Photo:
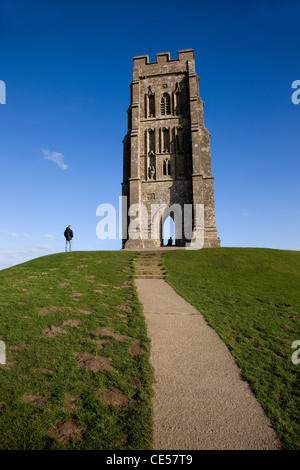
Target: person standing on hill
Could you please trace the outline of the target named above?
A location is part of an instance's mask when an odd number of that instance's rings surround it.
[[[69,246],[69,251],[72,251],[72,246],[73,232],[71,228],[71,225],[70,225],[65,229],[64,233],[64,237],[65,235],[66,241],[65,252],[67,252]]]

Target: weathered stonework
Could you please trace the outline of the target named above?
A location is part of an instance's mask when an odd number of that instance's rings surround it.
[[[183,223],[183,219],[179,222],[173,214],[168,212],[168,207],[178,203],[184,212],[184,204],[192,204],[193,220],[196,220],[196,204],[204,204],[204,247],[220,246],[215,223],[214,188],[211,168],[210,135],[204,124],[203,111],[204,104],[199,95],[199,78],[195,71],[194,51],[190,49],[178,51],[178,59],[170,60],[170,53],[158,53],[156,63],[149,63],[149,56],[138,56],[134,58],[133,79],[131,86],[131,100],[128,112],[128,132],[124,139],[124,158],[122,195],[127,197],[127,212],[124,216],[128,225],[137,218],[137,214],[128,215],[128,208],[134,204],[144,204],[148,210],[146,224],[137,223],[135,239],[124,234],[123,248],[136,249],[161,246],[162,240],[162,224],[168,214],[175,219],[175,230],[179,223]],[[151,208],[152,204],[166,204],[166,210],[151,216]],[[158,224],[157,238],[153,239],[150,232],[154,224]],[[175,240],[177,245],[184,246],[188,239],[184,237]],[[193,221],[193,231],[197,228]]]

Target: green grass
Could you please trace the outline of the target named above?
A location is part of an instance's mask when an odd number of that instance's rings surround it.
[[[299,320],[300,314],[300,253],[296,252],[264,249],[240,248],[215,248],[196,251],[173,251],[164,255],[163,263],[167,271],[167,280],[175,290],[200,311],[226,344],[270,419],[285,449],[299,449],[299,421],[299,379],[300,365],[292,364],[291,357],[295,350],[291,348],[293,341],[300,340]]]
[[[0,449],[150,449],[152,444],[152,390],[153,374],[149,362],[149,342],[141,307],[133,284],[124,281],[132,281],[133,273],[132,261],[136,253],[124,252],[72,252],[42,257],[0,272],[0,337],[5,341],[8,365],[0,365]],[[115,370],[102,370],[94,372],[88,368],[79,368],[76,353],[87,353],[91,355],[110,357]],[[82,439],[73,436],[66,445],[51,435],[51,430],[68,421],[75,424]],[[98,394],[115,388],[129,400],[124,407],[106,404]],[[120,340],[108,335],[103,337],[109,341],[101,347],[95,342],[101,338],[94,333],[98,327],[108,327],[115,333],[125,335],[130,339]],[[42,336],[41,332],[51,326],[62,327],[67,333],[54,338]],[[132,356],[130,347],[135,339],[146,353]],[[80,320],[78,327],[61,324],[69,319]],[[39,397],[35,403],[26,403],[23,398],[28,395]],[[53,310],[43,315],[40,311],[60,306],[61,310]],[[116,306],[130,306],[130,312],[120,311]],[[68,394],[72,394],[75,401],[68,404]],[[44,398],[48,400],[43,405],[38,401]],[[80,310],[90,311],[92,314],[83,314]],[[72,292],[82,294],[82,296],[72,296]]]
[[[0,272],[0,337],[6,344],[8,366],[0,366],[0,449],[150,449],[152,444],[152,395],[153,373],[149,363],[149,344],[142,310],[132,283],[133,273],[132,260],[138,253],[122,252],[72,252],[42,257]],[[270,419],[286,449],[299,449],[299,377],[300,365],[294,365],[291,360],[293,341],[300,339],[299,323],[300,309],[300,253],[265,249],[216,248],[197,251],[173,251],[164,255],[163,262],[167,270],[169,284],[201,312],[227,345]],[[74,353],[83,353],[111,358],[114,369],[94,372],[88,368],[79,368],[79,357]],[[81,438],[74,436],[65,445],[50,432],[64,422],[75,423]],[[124,407],[108,406],[99,394],[115,388],[129,401]],[[46,337],[40,333],[51,326],[62,327],[67,333],[54,338]],[[100,327],[107,327],[116,334],[127,335],[128,339],[120,340],[109,335],[99,336],[94,332]],[[129,351],[134,341],[138,341],[146,353],[132,356]],[[61,325],[66,320],[80,320],[79,326]],[[24,400],[27,395],[38,397],[35,402],[27,404]],[[101,348],[96,342],[100,339],[108,339]],[[119,310],[121,306],[131,307],[129,312]],[[67,402],[70,395],[76,398],[74,402]],[[81,310],[93,312],[87,316]]]

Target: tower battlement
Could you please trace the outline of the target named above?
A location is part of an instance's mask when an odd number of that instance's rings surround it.
[[[139,67],[145,65],[149,65],[165,63],[169,62],[182,61],[187,61],[194,60],[194,51],[191,49],[187,49],[183,50],[179,50],[178,53],[178,59],[175,59],[171,60],[170,57],[170,52],[157,53],[156,56],[156,62],[149,62],[149,55],[147,55],[135,56],[133,59],[134,63],[134,67]]]

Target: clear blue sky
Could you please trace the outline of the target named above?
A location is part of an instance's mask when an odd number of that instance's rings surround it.
[[[153,62],[157,52],[170,51],[173,60],[180,49],[193,48],[195,52],[196,70],[200,78],[200,94],[205,103],[204,113],[206,126],[211,133],[212,166],[215,179],[216,220],[222,246],[252,246],[299,250],[300,207],[299,194],[300,106],[292,103],[292,82],[300,79],[300,1],[231,1],[221,0],[183,2],[175,0],[145,2],[133,0],[123,1],[59,0],[32,1],[0,0],[0,79],[6,83],[6,104],[0,106],[0,269],[43,254],[62,251],[64,247],[63,230],[70,223],[74,230],[74,250],[120,249],[120,241],[99,240],[96,236],[96,207],[103,203],[117,204],[121,193],[123,141],[127,128],[127,112],[134,55],[148,54]],[[46,158],[54,154],[57,162]]]

